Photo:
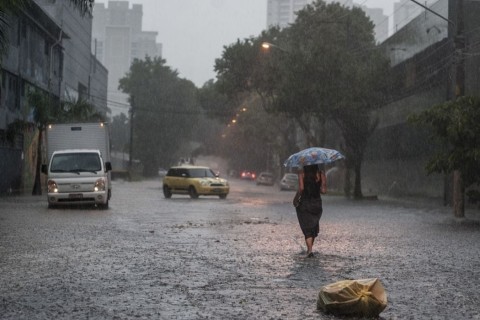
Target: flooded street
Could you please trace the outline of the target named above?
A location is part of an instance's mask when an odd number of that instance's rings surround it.
[[[480,319],[478,286],[480,277],[480,227],[478,213],[467,211],[467,219],[460,221],[453,220],[451,209],[431,204],[418,205],[384,200],[355,202],[331,195],[324,196],[324,211],[320,224],[320,235],[314,247],[315,258],[305,259],[304,242],[291,201],[294,192],[280,192],[277,187],[256,186],[254,182],[231,180],[231,192],[225,201],[214,197],[201,197],[195,200],[177,195],[167,200],[162,196],[160,180],[138,182],[115,181],[110,210],[103,211],[88,208],[48,210],[45,197],[20,196],[0,198],[0,319],[337,319],[316,311],[317,296],[321,286],[343,279],[380,278],[387,292],[388,304],[381,319]]]

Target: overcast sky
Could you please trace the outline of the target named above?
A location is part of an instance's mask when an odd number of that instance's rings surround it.
[[[266,12],[267,0],[129,0],[130,4],[143,4],[143,31],[158,31],[157,41],[163,45],[163,57],[171,68],[178,71],[181,77],[193,81],[199,88],[207,81],[216,77],[213,69],[215,59],[221,57],[223,50],[223,46],[228,46],[237,40],[259,35],[266,27]],[[392,15],[394,0],[354,0],[354,2],[373,8],[384,8],[384,14]]]

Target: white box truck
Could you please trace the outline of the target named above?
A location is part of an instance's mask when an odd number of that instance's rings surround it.
[[[49,124],[46,129],[46,144],[48,164],[42,165],[42,172],[47,174],[48,206],[50,208],[62,205],[91,204],[103,209],[108,209],[112,189],[111,182],[110,137],[108,123],[72,123],[70,124]]]

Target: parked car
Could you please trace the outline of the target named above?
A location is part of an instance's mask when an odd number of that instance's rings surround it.
[[[218,196],[222,199],[226,198],[229,192],[229,184],[227,180],[219,177],[208,167],[200,166],[195,166],[183,165],[171,167],[163,179],[163,191],[165,198],[171,198],[173,194],[188,194],[192,198],[198,198],[200,195],[205,196]]]
[[[298,188],[298,175],[294,173],[286,173],[282,178],[280,181],[280,189],[281,191],[286,190],[297,190]]]
[[[250,180],[254,180],[256,179],[256,175],[255,172],[246,170],[245,170],[240,173],[240,178],[243,179]]]
[[[265,185],[270,186],[274,185],[274,176],[272,173],[268,172],[261,172],[258,176],[256,180],[256,184],[259,185]]]
[[[167,170],[163,168],[159,168],[158,171],[158,175],[163,178],[167,173]]]

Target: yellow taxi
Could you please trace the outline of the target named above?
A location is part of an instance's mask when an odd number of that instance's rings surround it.
[[[204,196],[217,196],[221,199],[225,199],[229,192],[229,184],[227,180],[220,177],[212,171],[209,167],[201,166],[182,165],[171,167],[163,179],[163,192],[166,199],[171,198],[173,194],[186,194],[195,199],[201,195]]]

